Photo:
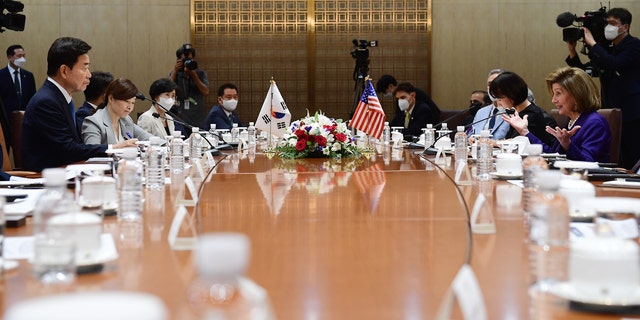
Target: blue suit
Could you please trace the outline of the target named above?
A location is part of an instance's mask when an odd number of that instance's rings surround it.
[[[34,171],[41,171],[46,168],[58,167],[85,160],[91,157],[104,155],[107,145],[85,145],[82,139],[63,93],[50,80],[45,80],[44,84],[33,97],[27,106],[24,117],[22,136],[22,150],[24,169]]]
[[[480,121],[477,123],[472,126],[473,129],[471,133],[479,135],[481,130],[485,129],[485,124],[491,120],[486,118],[490,117],[493,105],[488,105],[478,110],[472,122]],[[491,132],[493,139],[497,140],[504,139],[506,135],[510,128],[510,125],[504,121],[500,115],[496,115],[495,118],[495,122]],[[502,108],[499,108],[498,114]],[[483,121],[481,121],[482,119],[487,119]]]
[[[231,129],[233,123],[238,123],[239,128],[245,126],[238,117],[237,112],[233,111],[231,114],[231,119],[225,112],[220,105],[215,105],[211,110],[208,115],[205,121],[203,130],[209,130],[211,124],[216,124],[216,129]]]
[[[8,67],[0,69],[0,98],[3,101],[5,109],[5,114],[9,120],[13,111],[20,110],[25,110],[29,101],[36,92],[36,86],[34,77],[32,73],[24,69],[19,69],[22,95],[21,103],[19,103],[17,94],[14,83],[13,76],[10,72]]]

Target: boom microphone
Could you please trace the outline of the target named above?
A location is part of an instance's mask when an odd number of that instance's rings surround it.
[[[576,19],[576,15],[571,13],[572,12],[566,12],[559,14],[556,19],[556,23],[559,27],[564,28],[572,25],[573,23]]]

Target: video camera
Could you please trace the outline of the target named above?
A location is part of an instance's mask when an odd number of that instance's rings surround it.
[[[601,6],[601,8],[595,11],[586,11],[583,16],[578,16],[569,12],[560,13],[556,20],[556,24],[563,29],[563,41],[568,42],[578,41],[584,37],[584,32],[580,27],[585,27],[591,31],[595,41],[600,44],[604,44],[608,43],[604,35],[604,30],[607,24],[606,19],[606,7]],[[578,22],[578,26],[574,26],[574,22]]]
[[[198,66],[197,62],[193,59],[188,58],[189,54],[194,54],[191,56],[195,56],[195,52],[191,44],[183,44],[182,49],[182,54],[183,52],[185,58],[183,58],[183,66],[190,70],[195,70],[199,67]]]
[[[352,48],[350,53],[351,53],[352,58],[356,59],[356,63],[354,71],[354,80],[356,80],[359,76],[363,77],[367,75],[368,71],[369,61],[369,51],[368,47],[377,47],[377,40],[373,40],[369,41],[367,40],[363,40],[353,39],[352,42],[354,46]]]
[[[5,31],[4,27],[5,28],[10,30],[19,31],[23,31],[25,26],[26,16],[22,14],[18,14],[18,12],[22,12],[24,8],[24,4],[18,1],[8,0],[0,0],[0,33]],[[7,13],[4,13],[6,9]]]

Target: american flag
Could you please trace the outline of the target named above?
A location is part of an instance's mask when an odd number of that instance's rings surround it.
[[[363,94],[358,104],[354,115],[350,123],[352,127],[364,132],[370,136],[380,139],[383,129],[386,116],[382,108],[379,100],[376,94],[370,79],[367,79]]]

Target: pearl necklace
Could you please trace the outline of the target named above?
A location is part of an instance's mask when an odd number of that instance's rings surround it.
[[[569,130],[572,129],[572,128],[577,120],[579,119],[580,115],[580,113],[574,120],[570,120],[568,124],[568,128]]]

